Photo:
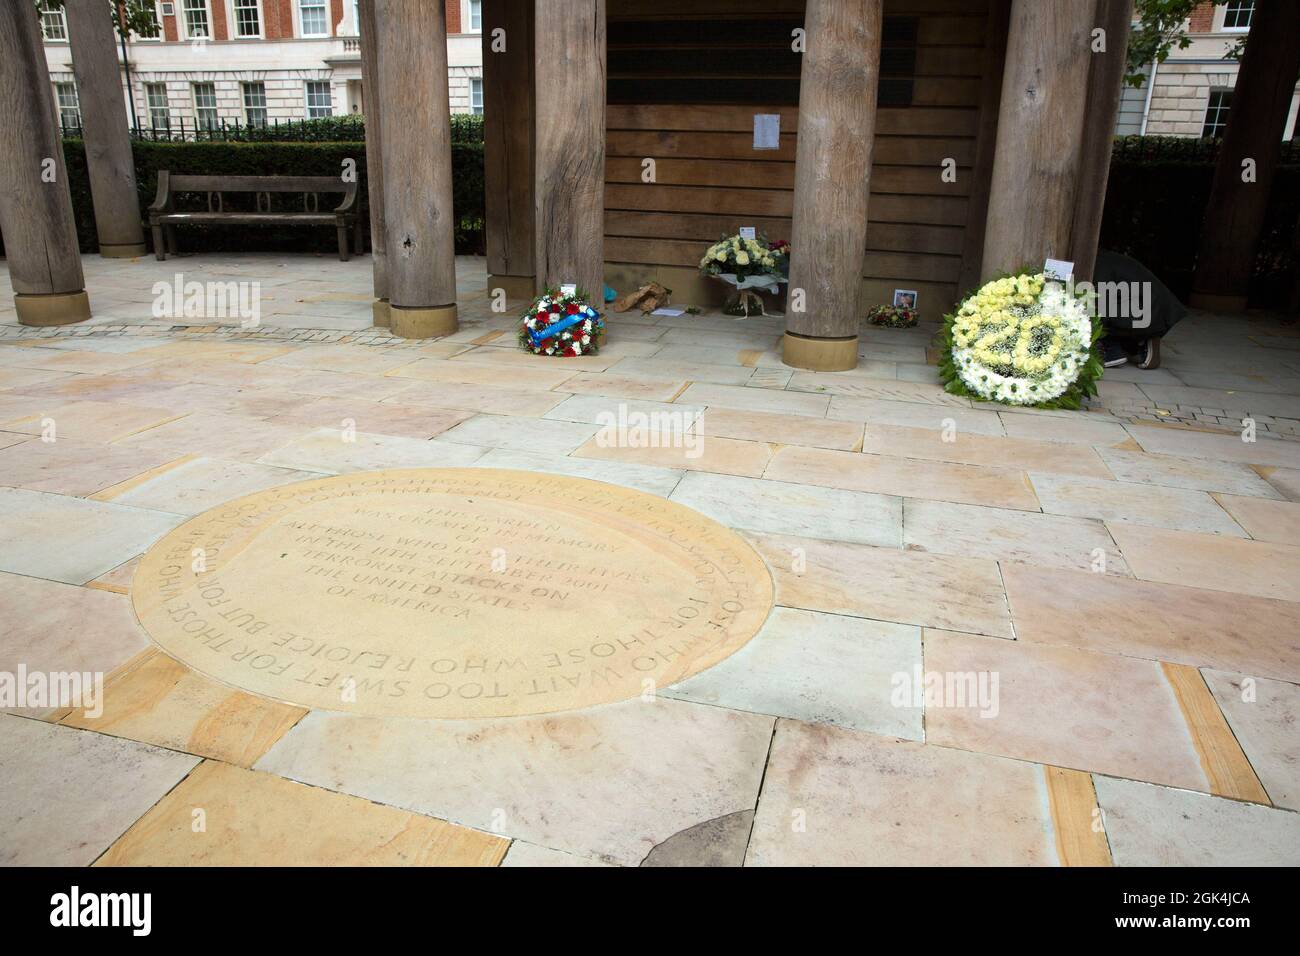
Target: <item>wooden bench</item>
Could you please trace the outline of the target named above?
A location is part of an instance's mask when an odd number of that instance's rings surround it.
[[[293,176],[213,176],[173,175],[163,169],[158,174],[158,186],[155,201],[149,208],[149,218],[157,260],[165,260],[168,252],[177,253],[174,226],[187,224],[204,225],[262,225],[267,224],[315,226],[334,224],[337,230],[340,261],[349,261],[348,230],[355,229],[355,247],[361,246],[361,219],[356,211],[357,182],[343,182],[339,177]],[[206,193],[208,210],[194,212],[176,211],[173,200],[180,193]],[[255,211],[223,211],[222,193],[254,193]],[[299,212],[272,211],[271,193],[301,193],[303,210]],[[344,200],[332,210],[320,211],[319,194],[343,194]]]

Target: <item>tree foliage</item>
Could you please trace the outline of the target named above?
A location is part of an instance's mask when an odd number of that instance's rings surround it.
[[[1192,43],[1185,30],[1185,25],[1193,10],[1207,0],[1136,0],[1135,12],[1140,19],[1129,35],[1126,82],[1137,89],[1144,85],[1146,76],[1141,69],[1148,63],[1163,63],[1174,49],[1186,49]],[[1240,38],[1226,54],[1224,58],[1239,59],[1245,40]],[[1216,6],[1224,4],[1228,0],[1208,0]]]

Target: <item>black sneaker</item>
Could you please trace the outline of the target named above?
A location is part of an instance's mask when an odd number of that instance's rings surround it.
[[[1108,339],[1103,341],[1103,366],[1107,369],[1127,365],[1129,360],[1124,348],[1117,342]]]
[[[1136,363],[1139,368],[1148,370],[1158,368],[1160,364],[1160,340],[1156,338],[1151,338],[1142,341],[1137,350]]]

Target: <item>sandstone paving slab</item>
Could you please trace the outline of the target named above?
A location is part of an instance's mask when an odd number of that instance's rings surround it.
[[[1066,646],[1300,682],[1300,606],[1293,602],[1081,572],[1007,563],[1002,570],[1019,641]]]
[[[579,372],[565,382],[563,391],[568,393],[665,402],[671,402],[687,385],[686,380],[658,377],[640,377],[624,374]]]
[[[29,673],[92,675],[105,675],[149,646],[147,634],[138,626],[127,599],[120,593],[74,586],[16,574],[0,573],[0,672],[16,675],[22,667]],[[46,700],[51,705],[13,708],[14,712],[45,718],[62,714],[69,701]]]
[[[648,434],[634,429],[626,432],[611,432],[603,430],[572,453],[577,457],[691,471],[700,471],[757,478],[763,474],[772,456],[772,447],[766,443],[695,434],[691,432],[684,433],[679,441],[671,435]]]
[[[1155,487],[1126,482],[1111,481],[1031,472],[1030,479],[1045,513],[1081,517],[1153,527],[1245,538],[1242,528],[1207,492],[1184,489]]]
[[[677,400],[689,404],[815,417],[824,417],[829,404],[827,397],[780,390],[762,389],[704,383],[692,383]]]
[[[32,439],[0,449],[0,480],[7,486],[67,496],[87,496],[157,467],[177,458],[171,451],[161,448],[109,445],[69,438],[46,441],[39,438]]]
[[[353,717],[319,711],[310,714],[257,763],[257,769],[574,854],[627,865],[639,864],[657,844],[696,824],[754,806],[771,736],[772,718],[653,697],[561,714],[505,720],[441,722]]]
[[[1088,569],[1104,566],[1104,574],[1129,575],[1128,566],[1104,524],[1095,520],[1004,509],[907,498],[904,503],[904,547],[912,550],[1067,568]]]
[[[818,447],[848,451],[858,450],[862,437],[862,424],[844,421],[833,421],[809,415],[795,415],[717,407],[709,407],[702,415],[696,429],[700,434],[748,440]]]
[[[384,401],[401,407],[429,405],[442,409],[454,409],[487,414],[513,415],[523,418],[538,418],[564,400],[566,394],[542,390],[458,383],[441,383],[417,381]],[[502,376],[508,381],[508,374]]]
[[[29,392],[33,387],[47,385],[53,383],[61,383],[74,378],[90,378],[67,370],[56,370],[6,366],[0,368],[0,389],[17,389]]]
[[[1300,395],[1213,388],[1201,388],[1165,385],[1151,385],[1142,387],[1149,397],[1158,403],[1165,405],[1183,405],[1243,411],[1251,414],[1293,418],[1300,418]]]
[[[382,375],[418,360],[418,356],[406,350],[369,348],[345,345],[320,345],[306,347],[266,360],[266,364],[291,368],[303,368],[341,372],[354,372]]]
[[[1002,412],[1001,417],[1007,436],[1052,442],[1075,443],[1089,445],[1114,445],[1126,441],[1129,436],[1121,423],[1105,416],[1071,413],[1071,417]]]
[[[553,849],[542,847],[519,840],[512,840],[500,866],[505,867],[553,868],[590,867],[606,867],[611,865],[600,861]]]
[[[1291,469],[1275,467],[1262,467],[1256,469],[1260,475],[1266,479],[1270,486],[1288,500],[1295,501],[1300,501],[1300,469]]]
[[[1215,494],[1215,499],[1253,539],[1300,547],[1300,503],[1226,494]]]
[[[206,761],[117,840],[96,864],[103,866],[496,866],[506,853],[507,841],[493,835],[258,772]],[[192,824],[195,807],[203,809],[205,829],[196,833]]]
[[[198,762],[198,758],[125,740],[0,713],[0,777],[6,784],[0,791],[0,866],[88,866],[140,816],[182,779]]]
[[[1282,495],[1248,465],[1239,462],[1186,458],[1105,447],[1095,450],[1117,480],[1156,486],[1274,498]]]
[[[622,359],[611,367],[614,375],[622,377],[668,379],[719,384],[742,385],[752,376],[753,369],[745,366],[698,363],[675,359],[647,358],[634,357]]]
[[[897,703],[891,696],[896,674],[910,675],[921,663],[921,631],[916,627],[777,606],[765,626],[744,648],[714,667],[659,691],[666,696],[734,709],[844,727],[913,740],[922,740],[923,707]]]
[[[701,512],[730,527],[753,531],[841,540],[893,548],[902,546],[902,500],[895,497],[782,481],[693,472],[686,475],[671,494],[671,499]]]
[[[833,394],[827,414],[827,418],[913,428],[923,428],[941,431],[950,423],[959,432],[993,436],[1005,435],[1001,420],[995,411],[935,405],[923,402],[859,398]]]
[[[451,361],[429,358],[423,358],[394,370],[390,376],[419,379],[424,381],[487,385],[499,384],[505,378],[512,386],[545,390],[555,388],[573,376],[577,369],[568,365],[567,360],[548,364],[539,362],[535,358],[532,365],[517,368],[513,367],[507,372],[503,370],[500,363],[493,363],[476,350],[466,354],[464,361]]]
[[[1182,428],[1138,425],[1128,425],[1128,430],[1146,452],[1219,461],[1232,461],[1296,469],[1300,469],[1300,442],[1260,437],[1254,442],[1243,441],[1239,435],[1207,432]]]
[[[959,409],[971,409],[970,400],[947,392],[939,385],[902,381],[880,380],[842,373],[796,372],[787,387],[791,390],[887,401],[920,402]]]
[[[183,520],[179,515],[35,491],[0,487],[0,570],[70,584],[84,584],[138,554]]]
[[[472,467],[504,468],[564,475],[590,479],[639,490],[665,497],[671,493],[683,476],[683,471],[666,468],[568,456],[546,455],[492,447],[483,457],[472,463]]]
[[[750,536],[767,562],[777,584],[777,605],[907,624],[966,631],[1006,638],[1014,637],[997,562],[987,560],[936,555],[797,537],[755,534]]]
[[[621,422],[626,427],[633,425],[649,429],[682,431],[694,424],[704,411],[705,406],[584,394],[573,394],[544,415],[543,419],[567,422],[577,422],[617,428]]]
[[[764,474],[766,478],[896,496],[912,496],[1038,512],[1039,504],[1025,472],[1009,468],[995,468],[938,461],[928,461],[797,446],[779,447]]]
[[[749,866],[870,865],[931,866],[994,865],[1056,865],[1058,857],[1043,768],[1025,762],[850,731],[829,726],[782,720],[778,724],[746,859]]]
[[[1211,789],[1176,696],[1157,662],[1121,657],[1068,648],[1027,645],[984,637],[927,630],[924,636],[925,671],[931,675],[987,675],[978,695],[963,685],[961,695],[945,698],[939,706],[926,700],[926,742],[1027,760],[1054,766],[1100,772],[1198,790]]]
[[[428,467],[457,467],[471,464],[485,455],[486,449],[472,445],[439,440],[426,440],[387,435],[358,432],[351,435],[336,429],[318,429],[292,441],[260,457],[258,463],[282,468],[333,474],[391,468]]]
[[[148,450],[179,457],[187,454],[233,460],[253,460],[307,432],[305,426],[277,424],[246,416],[199,412],[194,412],[174,421],[135,434],[116,443],[117,447]]]
[[[1098,775],[1093,776],[1107,834],[1117,866],[1295,866],[1300,864],[1300,814],[1200,793]]]
[[[269,423],[312,428],[328,427],[341,430],[349,427],[357,431],[422,439],[434,437],[472,416],[473,412],[394,403],[343,397],[322,397],[285,413],[267,419]]]
[[[184,515],[195,515],[235,498],[282,484],[319,477],[319,473],[213,458],[192,458],[112,495],[111,500],[119,504]]]
[[[90,402],[45,402],[40,409],[29,415],[4,422],[0,428],[35,436],[51,435],[55,438],[69,438],[81,441],[109,442],[180,417],[181,412],[159,408],[147,408],[120,403]]]
[[[1122,551],[1135,576],[1144,580],[1300,602],[1300,547],[1186,532],[1141,527],[1108,522],[1107,527]]]
[[[1206,669],[1201,673],[1272,802],[1279,807],[1300,811],[1300,735],[1296,732],[1300,723],[1300,684]]]
[[[211,680],[151,647],[109,674],[105,683],[102,713],[92,714],[80,708],[61,718],[62,725],[109,734],[243,766],[249,766],[305,714],[306,710],[235,690]]]
[[[1030,471],[1108,479],[1112,476],[1095,449],[1069,444],[990,436],[962,431],[954,420],[952,429],[939,428],[927,429],[867,423],[861,449],[863,453],[1000,468],[1011,466]]]
[[[544,419],[525,419],[516,417],[480,414],[467,419],[439,435],[439,441],[460,443],[485,447],[496,447],[544,454],[567,455],[592,438],[599,429],[593,424]]]

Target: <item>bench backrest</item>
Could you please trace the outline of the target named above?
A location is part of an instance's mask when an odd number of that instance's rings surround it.
[[[273,193],[354,193],[358,187],[356,182],[344,182],[340,177],[330,176],[238,176],[174,175],[164,171],[159,174],[167,182],[170,193],[187,192],[250,192]]]

